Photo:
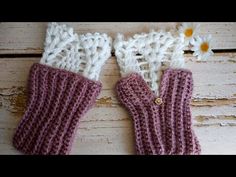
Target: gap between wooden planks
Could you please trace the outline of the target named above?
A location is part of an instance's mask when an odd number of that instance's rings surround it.
[[[192,103],[192,109],[194,128],[198,136],[203,149],[203,154],[236,154],[236,149],[234,148],[236,144],[236,114],[235,110],[236,104],[236,82],[235,78],[236,70],[236,59],[235,53],[219,53],[206,62],[196,62],[190,55],[186,55],[187,67],[193,71],[194,81],[194,93]],[[107,61],[101,76],[101,80],[104,86],[102,92],[96,102],[96,106],[85,115],[81,122],[76,140],[73,147],[72,154],[134,154],[134,140],[132,123],[129,115],[125,109],[121,106],[117,100],[113,89],[116,82],[120,77],[118,68],[114,56]],[[19,154],[11,145],[11,139],[15,128],[24,113],[26,97],[26,91],[25,87],[28,76],[29,69],[33,62],[39,62],[39,58],[14,58],[0,58],[0,153]],[[45,35],[46,23],[32,23],[20,24],[22,23],[7,24],[3,23],[0,28],[0,53],[5,54],[41,54]],[[113,38],[117,31],[123,31],[127,35],[137,32],[147,31],[151,27],[156,28],[157,26],[166,27],[170,27],[175,25],[175,23],[162,24],[150,23],[131,23],[128,28],[126,23],[118,23],[115,29],[113,24],[108,24],[84,23],[79,25],[77,23],[71,25],[75,27],[76,32],[86,32],[95,30],[108,31]],[[208,23],[202,25],[202,34],[214,32],[215,38],[215,49],[236,49],[235,40],[235,23],[226,24],[224,23]]]
[[[27,53],[34,54],[41,54],[43,51],[43,46],[47,27],[47,23],[0,23],[0,54],[23,54]],[[176,27],[180,23],[91,23],[93,22],[87,23],[64,23],[73,27],[78,34],[83,34],[89,32],[93,33],[94,32],[106,33],[113,38],[115,37],[117,33],[123,33],[126,37],[130,37],[136,33],[148,32],[152,29],[156,30],[161,29],[172,29]],[[213,49],[236,49],[236,23],[200,23],[199,35],[203,35],[212,34],[213,39],[212,40]]]
[[[205,62],[197,62],[191,57],[186,57],[187,63],[186,61],[187,68],[191,69],[193,73],[194,81],[194,90],[193,97],[191,105],[200,109],[208,108],[218,106],[226,106],[235,104],[236,96],[236,77],[234,77],[236,73],[236,69],[235,54],[219,54],[209,59],[207,64],[207,66]],[[28,76],[29,69],[34,62],[38,62],[40,58],[16,58],[12,59],[9,58],[5,59],[1,59],[0,64],[0,89],[0,96],[4,97],[9,97],[13,95],[21,95],[20,99],[16,102],[23,103],[26,98],[26,91],[25,87]],[[103,87],[102,92],[96,102],[97,107],[117,107],[121,105],[117,100],[114,92],[114,88],[116,83],[120,78],[119,70],[118,66],[114,57],[111,57],[106,63],[101,74],[101,82],[103,83]],[[17,107],[18,110],[23,110],[23,106],[20,103]],[[13,109],[12,112],[18,112]],[[205,76],[207,72],[207,77]],[[232,113],[236,114],[236,112]]]

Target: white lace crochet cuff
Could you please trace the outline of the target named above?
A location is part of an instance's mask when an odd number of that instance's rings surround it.
[[[47,31],[44,51],[42,59],[41,58],[40,63],[57,68],[64,69],[73,72],[81,74],[86,77],[93,80],[98,80],[101,69],[105,62],[111,55],[111,38],[105,34],[95,33],[93,34],[89,33],[81,35],[77,35],[72,28],[65,25],[60,25],[56,23],[49,23]]]
[[[121,75],[124,76],[130,73],[135,72],[141,75],[150,87],[154,93],[158,94],[158,85],[160,77],[160,68],[162,64],[166,64],[171,67],[180,68],[184,67],[184,59],[183,55],[184,43],[184,38],[183,34],[178,34],[174,35],[173,33],[164,31],[155,32],[154,30],[148,33],[137,34],[127,40],[124,40],[124,35],[118,34],[114,42],[114,46],[115,52],[120,69]]]

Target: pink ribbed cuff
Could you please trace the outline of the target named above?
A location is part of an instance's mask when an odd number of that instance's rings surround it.
[[[13,145],[20,151],[27,154],[67,154],[71,151],[71,146],[78,124],[79,120],[92,106],[101,90],[101,84],[102,83],[90,80],[78,74],[40,64],[35,64],[31,67],[28,84],[28,97],[27,108],[25,113],[17,128],[13,138]]]
[[[160,85],[159,96],[163,102],[159,105],[155,101],[157,97],[150,89],[142,77],[136,73],[133,73],[128,76],[123,78],[118,82],[116,87],[118,96],[122,104],[127,108],[131,115],[134,123],[136,146],[137,154],[200,154],[200,146],[192,127],[192,122],[190,104],[193,87],[192,71],[181,69],[175,69],[169,68],[164,71]]]

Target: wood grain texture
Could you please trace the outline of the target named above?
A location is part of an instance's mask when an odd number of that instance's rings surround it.
[[[47,23],[0,23],[0,54],[30,53],[39,54],[43,52],[43,45],[45,37],[46,31]],[[151,28],[155,30],[162,29],[170,29],[180,24],[176,23],[66,23],[74,28],[77,33],[80,34],[90,32],[103,32],[108,33],[111,37],[115,37],[117,33],[122,33],[126,36],[130,36],[136,34],[134,33],[149,32]],[[200,35],[212,34],[213,39],[212,44],[214,49],[236,49],[236,33],[235,35],[236,27],[236,23],[200,23],[201,25],[199,31]]]
[[[224,54],[216,54],[206,62],[198,62],[191,56],[186,55],[186,62],[187,68],[192,70],[194,79],[194,91],[193,98],[191,103],[194,127],[203,147],[203,153],[220,153],[224,154],[231,153],[236,153],[234,146],[236,142],[236,83],[236,54],[232,53]],[[101,74],[101,80],[103,84],[103,89],[97,100],[94,108],[92,109],[82,118],[72,152],[72,154],[134,154],[134,136],[132,122],[128,113],[120,104],[114,91],[115,84],[120,78],[119,70],[115,57],[111,57],[106,63]],[[38,62],[40,58],[2,58],[0,61],[0,129],[0,153],[18,153],[11,146],[11,139],[16,126],[23,114],[25,109],[25,104],[27,97],[26,83],[30,67],[34,62]],[[224,143],[224,148],[218,147]]]
[[[217,53],[207,61],[198,61],[189,54],[185,55],[187,68],[193,72],[194,84],[194,91],[191,106],[192,111],[194,128],[202,147],[202,154],[236,154],[236,53]],[[134,154],[134,135],[132,122],[130,116],[123,106],[118,102],[114,88],[115,84],[120,78],[119,69],[115,57],[111,57],[104,66],[101,75],[101,81],[104,85],[101,93],[96,101],[96,104],[81,120],[75,141],[72,150],[72,154]],[[30,68],[33,63],[38,62],[40,58],[25,57],[7,58],[3,55],[0,59],[0,154],[21,154],[12,147],[11,140],[16,127],[22,117],[25,110],[27,95],[26,85]],[[0,23],[0,54],[41,54],[45,37],[46,27],[47,23]],[[73,27],[77,33],[96,32],[105,32],[114,37],[118,31],[129,37],[135,33],[147,32],[151,29],[156,29],[160,28],[165,29],[173,27],[177,23],[67,23]],[[201,23],[200,34],[207,34],[211,33],[213,36],[213,49],[236,49],[236,23]]]

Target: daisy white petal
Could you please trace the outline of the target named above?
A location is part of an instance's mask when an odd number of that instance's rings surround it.
[[[196,33],[197,30],[198,32],[199,24],[189,23],[182,23],[182,24],[179,28],[179,33],[183,33],[185,36],[185,45],[189,45],[191,40],[192,40]]]
[[[191,46],[192,45],[195,45],[196,41],[195,43],[195,38],[192,38],[190,41]]]
[[[199,55],[199,51],[198,53],[197,51],[193,53],[193,56],[198,56]]]
[[[200,59],[205,60],[210,56],[213,55],[213,51],[211,49],[211,37],[209,34],[208,36],[200,37],[201,36],[196,36],[194,42],[192,41],[193,48],[192,46],[191,50],[194,51],[193,56],[197,56],[197,59],[200,60]]]
[[[211,41],[212,37],[211,34],[207,36],[206,39],[207,41]]]
[[[201,60],[201,56],[199,54],[197,57],[197,60]]]

